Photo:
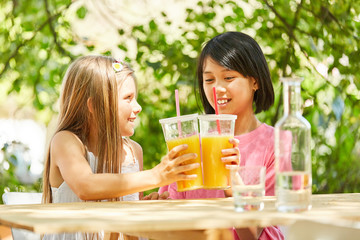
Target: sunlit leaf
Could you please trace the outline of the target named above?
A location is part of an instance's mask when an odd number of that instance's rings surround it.
[[[81,6],[81,7],[77,9],[76,13],[78,18],[80,19],[84,19],[87,13],[87,9],[83,6]]]

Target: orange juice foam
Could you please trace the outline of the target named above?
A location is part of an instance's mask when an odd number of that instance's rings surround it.
[[[209,189],[224,189],[228,188],[229,184],[229,174],[230,174],[229,170],[225,168],[225,164],[221,160],[222,155],[221,150],[224,149],[231,148],[234,146],[228,140],[234,136],[208,136],[202,137],[201,144],[202,142],[203,171],[204,169],[204,188]]]
[[[193,180],[189,180],[179,181],[177,183],[177,191],[181,192],[183,191],[192,190],[200,188],[202,188],[202,181],[201,158],[200,147],[199,136],[197,135],[191,135],[193,136],[182,138],[174,139],[167,141],[167,146],[169,151],[176,146],[184,144],[188,144],[188,148],[186,150],[182,151],[180,155],[181,155],[189,153],[195,153],[197,154],[197,158],[184,162],[184,166],[186,164],[199,163],[201,167],[188,171],[184,173],[188,175],[197,174],[197,178]]]

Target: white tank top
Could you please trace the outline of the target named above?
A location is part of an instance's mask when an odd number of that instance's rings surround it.
[[[54,203],[81,202],[83,201],[73,192],[65,181],[57,188],[51,186],[53,204]],[[96,240],[103,239],[105,233],[101,232],[95,234],[84,233],[78,232],[76,233],[72,233],[50,234],[45,234],[42,240],[75,240],[92,239]],[[131,173],[140,171],[138,160],[134,157],[133,163],[125,163],[121,167],[121,173]],[[96,171],[97,165],[97,159],[92,152],[87,152],[87,157],[91,168],[93,173],[97,172]],[[121,197],[122,201],[132,201],[139,200],[139,193],[135,193]],[[122,239],[122,234],[120,234],[120,239]]]

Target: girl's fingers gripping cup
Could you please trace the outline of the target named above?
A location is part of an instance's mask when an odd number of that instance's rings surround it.
[[[168,150],[169,151],[175,147],[183,144],[187,144],[188,146],[187,150],[182,151],[180,155],[191,153],[195,153],[198,155],[195,159],[187,161],[182,164],[186,165],[188,164],[199,163],[201,167],[201,163],[201,159],[200,144],[198,126],[197,114],[190,115],[186,115],[164,119],[160,119],[163,131]],[[198,178],[191,180],[185,180],[177,182],[177,191],[181,192],[184,191],[197,189],[202,188],[202,171],[200,167],[195,169],[185,172],[186,175],[191,175],[196,174]]]

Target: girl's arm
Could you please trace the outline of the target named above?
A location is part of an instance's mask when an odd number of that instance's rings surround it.
[[[66,131],[62,131],[55,135],[51,143],[51,163],[50,182],[53,187],[58,187],[64,180],[77,196],[83,200],[96,200],[114,198],[166,185],[179,180],[186,180],[193,179],[197,176],[183,174],[183,172],[199,167],[199,164],[193,164],[180,166],[181,163],[196,158],[196,154],[185,154],[178,157],[179,152],[184,150],[188,147],[185,145],[178,146],[168,153],[157,166],[150,170],[135,173],[121,174],[113,174],[109,173],[99,174],[94,174],[85,158],[85,150],[82,143],[73,133]]]
[[[135,158],[138,159],[140,170],[141,172],[143,169],[143,154],[142,147],[136,142],[130,139],[130,142],[133,149],[134,150]],[[155,200],[168,199],[169,195],[168,191],[161,194],[159,194],[155,192],[153,192],[148,195],[144,197],[144,193],[140,191],[139,196],[141,200]]]

